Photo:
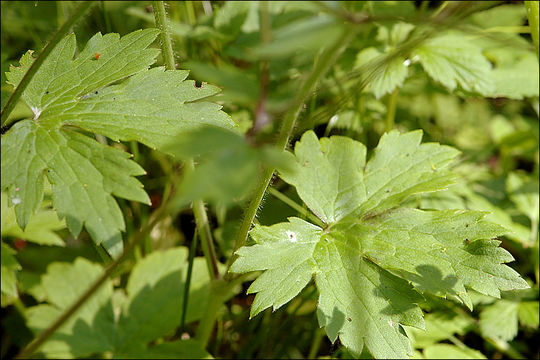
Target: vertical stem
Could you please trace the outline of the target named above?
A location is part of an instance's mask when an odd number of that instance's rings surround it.
[[[315,359],[320,347],[321,342],[324,336],[324,332],[321,328],[317,328],[316,330],[315,328],[315,333],[312,341],[309,353],[307,358],[310,359]]]
[[[93,4],[93,1],[83,1],[77,8],[69,18],[54,35],[52,39],[47,44],[32,64],[5,105],[1,113],[0,120],[2,126],[6,126],[10,124],[7,120],[24,91],[31,81],[33,77],[46,59],[55,47],[69,31],[72,26],[82,17]]]
[[[186,9],[188,20],[190,25],[193,26],[196,24],[196,18],[194,6],[193,1],[185,1],[184,3],[186,7]]]
[[[169,27],[167,21],[167,17],[163,1],[153,1],[153,6],[156,25],[161,31],[160,35],[161,45],[164,61],[167,69],[172,70],[176,69],[174,53],[172,46],[171,36]]]
[[[208,219],[202,200],[195,200],[193,203],[193,211],[197,228],[201,237],[201,245],[207,262],[210,278],[215,279],[220,275],[217,267],[217,260],[213,243],[212,234],[209,226]],[[163,1],[153,1],[153,5],[156,24],[161,31],[160,37],[162,46],[163,55],[167,70],[174,70],[176,67],[170,32],[167,21],[167,17]],[[186,160],[186,170],[191,171],[194,169],[194,163],[192,159]]]
[[[103,0],[101,0],[101,8],[105,24],[107,34],[111,32],[111,27],[110,18],[105,7],[105,1]]]
[[[196,226],[199,230],[199,234],[201,237],[201,244],[208,268],[209,274],[211,279],[215,279],[219,277],[219,271],[217,265],[217,259],[213,242],[213,239],[204,204],[201,200],[198,199],[193,201],[193,211],[196,222]],[[190,159],[186,161],[186,168],[190,171],[194,170],[194,165],[193,160]]]
[[[197,239],[198,241],[197,231],[195,230],[190,248],[187,273],[186,278],[184,293],[183,302],[183,308],[181,322],[181,332],[184,331],[186,315],[188,307],[189,296],[189,292],[192,275],[193,264],[196,250],[197,246]]]
[[[524,1],[525,7],[526,7],[529,24],[531,30],[531,34],[536,50],[537,57],[539,57],[539,1]]]
[[[309,76],[302,85],[293,101],[293,105],[284,118],[277,143],[278,149],[285,149],[287,145],[294,128],[295,123],[302,108],[304,103],[314,89],[319,79],[325,74],[328,69],[337,59],[343,49],[355,35],[357,31],[353,28],[348,28],[339,39],[322,53]],[[267,188],[274,173],[274,168],[267,168],[264,172],[261,180],[254,192],[254,195],[246,211],[238,233],[236,238],[234,250],[235,251],[245,244],[252,223]],[[234,255],[229,258],[228,265],[230,266],[236,257]]]

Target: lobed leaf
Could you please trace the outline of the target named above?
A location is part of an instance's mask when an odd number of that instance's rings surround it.
[[[209,85],[196,88],[193,81],[185,81],[189,72],[180,70],[166,71],[162,68],[148,69],[160,51],[147,48],[160,32],[156,28],[136,31],[121,37],[117,34],[97,34],[90,39],[84,49],[75,57],[76,41],[74,34],[67,36],[58,44],[31,80],[22,97],[35,114],[32,120],[23,120],[12,127],[2,138],[2,189],[8,191],[10,205],[14,205],[18,224],[24,229],[42,202],[45,176],[52,186],[54,206],[60,218],[65,218],[69,230],[77,237],[84,225],[95,242],[103,245],[112,256],[118,256],[122,250],[121,232],[125,230],[123,215],[112,195],[149,204],[149,197],[134,176],[146,174],[142,168],[130,160],[127,153],[103,145],[73,130],[74,127],[104,135],[114,140],[138,141],[151,147],[162,149],[180,132],[209,124],[231,129],[236,125],[216,104],[199,100],[217,93],[219,89]],[[6,75],[8,82],[16,87],[34,60],[28,51],[21,59],[19,67],[13,67]]]
[[[231,272],[242,273],[257,270],[267,270],[248,288],[248,293],[257,293],[256,297],[251,309],[250,317],[256,316],[260,312],[271,306],[276,310],[296,296],[310,282],[314,269],[312,256],[315,246],[321,236],[321,228],[297,218],[289,218],[289,222],[277,224],[269,227],[257,225],[250,233],[257,244],[249,247],[243,247],[237,251],[238,258],[231,267]]]
[[[296,187],[298,194],[310,209],[327,224],[323,229],[296,218],[289,218],[289,222],[266,227],[256,225],[250,234],[256,245],[242,247],[236,253],[238,257],[230,268],[232,272],[264,271],[248,289],[248,293],[257,292],[251,311],[252,316],[271,306],[276,309],[295,297],[314,275],[319,292],[318,318],[332,343],[338,338],[354,354],[359,355],[365,345],[375,358],[404,358],[412,355],[411,345],[402,327],[406,325],[424,329],[423,313],[417,304],[424,299],[418,292],[428,292],[438,296],[455,298],[473,309],[467,288],[488,295],[500,298],[500,291],[527,288],[528,284],[513,269],[503,264],[514,260],[493,238],[506,232],[501,226],[482,220],[486,213],[478,211],[452,210],[427,211],[397,207],[410,195],[444,189],[455,177],[446,169],[459,152],[452,148],[433,143],[421,144],[421,131],[399,134],[396,130],[383,135],[370,160],[365,162],[366,147],[352,139],[336,136],[318,140],[313,131],[307,131],[296,145],[294,170],[281,170],[282,178]]]
[[[61,218],[65,218],[68,228],[76,236],[80,233],[83,223],[97,244],[102,244],[114,257],[122,252],[121,232],[125,229],[122,213],[112,195],[149,204],[150,201],[141,184],[132,176],[145,174],[141,167],[129,159],[129,154],[117,149],[105,146],[77,132],[54,129],[47,131],[30,120],[24,120],[14,125],[2,140],[2,186],[7,188],[11,202],[15,207],[17,218],[22,228],[27,225],[31,215],[40,207],[43,196],[43,186],[45,175],[52,186],[53,204]]]
[[[471,92],[476,92],[485,95],[492,93],[494,89],[494,85],[491,75],[491,66],[488,60],[482,55],[481,48],[476,45],[462,35],[449,33],[428,40],[414,51],[413,60],[417,59],[422,65],[424,69],[433,79],[446,87],[451,91],[455,90],[458,85],[465,90]]]

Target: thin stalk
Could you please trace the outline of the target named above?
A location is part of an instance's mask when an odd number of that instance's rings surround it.
[[[224,279],[216,279],[210,283],[210,290],[208,294],[208,304],[205,312],[200,322],[195,338],[198,341],[206,348],[211,335],[220,308],[227,296],[233,288],[244,281],[251,275],[248,274],[243,274],[229,282]]]
[[[204,204],[200,199],[194,200],[192,205],[197,229],[199,229],[199,234],[201,237],[201,245],[208,269],[210,278],[214,280],[219,277],[219,271],[217,265],[217,257],[215,251],[211,229],[210,228],[206,211]],[[188,159],[185,164],[186,171],[190,172],[194,170],[194,163],[192,159]]]
[[[187,312],[189,297],[189,292],[192,275],[193,264],[196,250],[197,248],[197,239],[198,241],[197,231],[195,230],[190,248],[187,273],[184,292],[183,307],[181,322],[181,332],[183,333],[184,331],[186,314]]]
[[[314,336],[311,345],[309,353],[307,358],[310,359],[315,359],[320,347],[321,342],[324,336],[324,332],[321,328],[317,328],[316,327]]]
[[[9,99],[1,112],[0,121],[3,127],[10,125],[12,121],[8,121],[8,118],[18,101],[38,70],[56,46],[64,37],[68,33],[70,29],[87,11],[94,3],[93,1],[83,1],[73,13],[54,35],[52,39],[47,44],[32,64]]]
[[[303,83],[296,96],[290,109],[285,116],[276,146],[281,149],[285,149],[292,133],[297,119],[305,101],[313,91],[318,81],[327,71],[330,66],[335,62],[342,50],[355,35],[357,31],[352,27],[348,31],[344,31],[343,35],[333,44],[322,53],[309,76]],[[233,253],[245,244],[251,226],[266,190],[274,173],[274,168],[267,168],[263,173],[262,179],[255,190],[254,195],[246,211],[238,233],[236,239]],[[235,257],[234,255],[229,258],[228,267],[234,261]]]
[[[323,228],[325,225],[320,219],[311,213],[291,199],[276,189],[271,187],[268,190],[270,194],[274,196],[295,210],[300,214],[312,221],[315,224]]]
[[[193,201],[193,211],[197,228],[201,237],[201,244],[206,260],[211,279],[219,278],[219,272],[217,266],[217,259],[214,248],[211,230],[209,226],[208,219],[204,205],[200,199]],[[164,60],[168,70],[174,70],[176,67],[174,53],[172,46],[171,35],[167,19],[164,3],[163,1],[153,1],[154,14],[157,27],[161,30],[160,36]],[[194,163],[192,159],[188,159],[185,164],[188,171],[194,170]]]
[[[55,322],[42,332],[15,357],[18,358],[24,358],[29,357],[62,325],[97,291],[124,260],[126,260],[132,251],[139,242],[144,239],[157,223],[168,210],[166,206],[167,202],[164,201],[161,207],[154,212],[149,220],[134,237],[130,244],[124,250],[121,256],[109,264],[101,276],[93,282],[91,286],[82,294],[78,298],[75,302],[58,317]]]
[[[109,33],[111,32],[111,27],[110,18],[105,7],[105,1],[103,0],[101,0],[101,6],[102,14],[104,19],[106,32]]]
[[[531,30],[531,34],[536,50],[537,57],[539,57],[539,1],[524,1],[525,7],[526,7],[529,24]]]
[[[195,11],[193,3],[193,1],[185,1],[184,3],[186,8],[187,18],[188,16],[188,21],[191,26],[194,26],[196,23],[196,18]]]
[[[397,97],[399,90],[400,89],[396,87],[393,92],[389,95],[387,106],[387,114],[385,120],[385,127],[387,132],[391,131],[394,127],[395,121],[395,117],[397,102]]]

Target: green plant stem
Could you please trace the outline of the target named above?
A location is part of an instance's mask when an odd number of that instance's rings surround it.
[[[315,359],[320,347],[321,342],[324,336],[324,331],[320,328],[316,328],[313,340],[312,339],[310,350],[307,358],[310,359]]]
[[[209,226],[208,219],[204,205],[200,199],[193,201],[193,211],[196,222],[196,226],[201,237],[201,244],[206,260],[210,277],[214,279],[220,276],[217,266],[217,259],[214,248],[211,230]],[[173,48],[164,3],[163,1],[153,1],[153,5],[156,25],[161,31],[160,36],[164,60],[168,70],[173,70],[176,68]],[[187,171],[193,171],[194,167],[194,163],[192,159],[188,159],[185,163],[185,167]]]
[[[188,266],[185,285],[183,301],[183,308],[181,322],[181,332],[184,331],[186,315],[188,306],[190,284],[191,282],[193,265],[195,254],[197,247],[197,239],[198,241],[197,231],[195,230],[190,248],[189,256],[188,261]]]
[[[389,95],[387,106],[387,112],[385,120],[385,128],[387,132],[391,131],[394,127],[395,121],[395,117],[397,102],[397,96],[399,92],[399,88],[396,87],[393,92]]]
[[[539,1],[524,1],[525,7],[526,7],[529,24],[531,30],[531,34],[536,50],[537,58],[538,56],[540,60],[539,53]]]
[[[184,4],[185,4],[188,21],[191,26],[194,26],[196,23],[196,18],[195,11],[193,3],[193,1],[185,1]]]
[[[170,29],[168,25],[166,13],[164,3],[163,1],[153,1],[154,16],[157,28],[161,31],[160,35],[161,47],[165,64],[168,70],[172,70],[176,69],[174,53],[172,46],[172,42],[171,38]]]
[[[58,30],[44,48],[29,68],[23,77],[15,90],[8,100],[1,113],[0,120],[2,127],[10,125],[12,121],[8,121],[8,118],[18,101],[36,73],[45,60],[56,46],[64,37],[68,33],[70,29],[87,11],[94,3],[93,1],[83,1],[63,25]]]
[[[302,85],[293,101],[292,106],[285,116],[277,143],[278,149],[285,149],[292,133],[299,114],[306,100],[313,91],[318,81],[327,71],[331,65],[336,61],[342,50],[355,35],[357,31],[353,28],[348,28],[336,42],[330,46],[322,53],[309,76]],[[254,218],[275,170],[274,168],[267,168],[264,172],[261,180],[254,192],[253,197],[246,211],[238,233],[236,239],[233,253],[245,244],[250,229]],[[232,255],[228,262],[228,268],[235,259],[235,255]]]
[[[112,31],[111,28],[110,18],[105,7],[105,1],[103,0],[101,0],[101,7],[102,13],[104,20],[105,24],[106,32],[109,33]]]
[[[249,274],[244,274],[230,281],[228,281],[222,278],[216,279],[210,283],[210,290],[208,294],[208,304],[205,312],[200,322],[195,338],[197,340],[206,348],[216,321],[219,309],[232,289],[249,277]]]
[[[219,271],[217,265],[217,259],[213,242],[213,239],[204,204],[202,201],[197,199],[193,201],[193,211],[197,227],[201,237],[201,243],[211,279],[215,279],[219,277]],[[194,169],[194,165],[192,160],[187,160],[186,164],[188,168]]]
[[[130,244],[126,247],[121,255],[115,260],[111,262],[100,277],[94,281],[90,287],[68,308],[46,329],[42,332],[15,357],[18,358],[25,358],[30,356],[63,324],[98,290],[123,261],[127,259],[137,244],[148,235],[153,228],[168,211],[167,207],[168,201],[164,201],[160,207],[152,215],[147,223],[139,231],[134,237]]]
[[[291,199],[276,189],[270,187],[268,190],[270,194],[274,196],[283,202],[288,205],[302,215],[308,218],[315,224],[323,228],[325,225],[320,219],[311,213]]]

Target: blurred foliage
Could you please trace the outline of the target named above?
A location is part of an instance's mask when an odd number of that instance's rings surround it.
[[[126,240],[131,238],[169,191],[192,196],[178,200],[173,213],[161,220],[131,258],[116,271],[109,285],[112,293],[103,301],[118,312],[126,297],[125,289],[145,253],[189,245],[195,228],[189,202],[196,193],[210,201],[209,213],[219,259],[224,264],[231,255],[235,235],[252,186],[258,181],[258,167],[281,161],[271,150],[285,112],[322,50],[334,41],[342,26],[356,26],[361,30],[320,83],[300,114],[292,141],[311,128],[320,136],[343,135],[361,141],[371,150],[385,131],[423,129],[425,140],[450,145],[462,150],[461,162],[453,169],[462,178],[459,184],[434,197],[417,196],[409,201],[423,209],[465,208],[492,212],[488,218],[512,231],[500,240],[516,259],[511,265],[531,284],[530,290],[502,294],[502,301],[477,294],[473,300],[476,309],[471,313],[456,303],[428,296],[421,305],[426,315],[426,332],[407,328],[417,358],[538,358],[539,205],[538,198],[539,160],[539,132],[538,63],[522,2],[365,1],[361,2],[255,2],[187,1],[168,3],[178,68],[191,70],[191,79],[219,86],[223,91],[213,97],[239,126],[241,135],[226,137],[209,132],[192,135],[205,140],[191,145],[188,138],[176,144],[184,154],[198,156],[202,165],[184,178],[182,166],[170,157],[129,141],[113,145],[130,152],[149,175],[140,178],[152,200],[151,208],[131,201],[118,201],[126,219]],[[85,233],[73,239],[48,209],[49,202],[31,219],[39,226],[22,231],[13,222],[13,213],[5,209],[2,197],[2,357],[12,357],[32,339],[34,328],[25,320],[30,309],[55,304],[44,288],[60,262],[92,265],[109,262]],[[295,300],[271,314],[268,310],[248,322],[251,297],[235,291],[219,312],[216,331],[207,349],[212,356],[229,358],[346,357],[351,356],[339,343],[331,344],[319,329],[315,314],[317,298],[313,282]],[[3,107],[13,90],[3,73],[29,49],[39,52],[76,4],[62,1],[1,1],[1,102]],[[123,35],[137,29],[155,27],[150,1],[100,1],[74,29],[80,49],[96,32],[117,32]],[[267,194],[256,221],[267,226],[285,220],[288,215],[304,216],[274,195]],[[276,178],[272,187],[293,201],[302,204],[293,188]],[[198,316],[193,315],[181,338],[194,336]],[[11,115],[15,119],[27,117],[30,110],[20,103]],[[206,277],[194,280],[195,292],[205,287]],[[180,334],[167,333],[161,337],[176,340]],[[195,264],[204,271],[201,258]]]

